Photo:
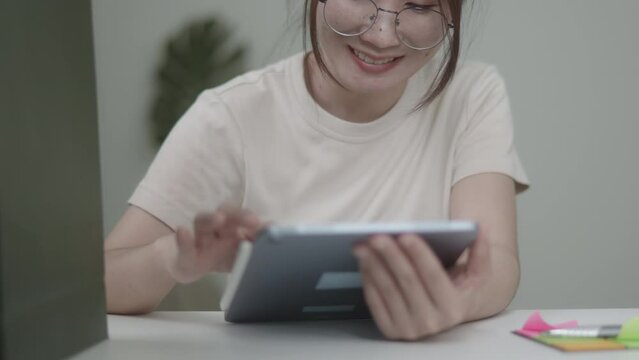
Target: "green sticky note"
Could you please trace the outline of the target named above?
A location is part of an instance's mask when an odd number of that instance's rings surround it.
[[[623,324],[619,334],[616,339],[616,341],[630,348],[639,348],[639,316],[631,319]]]

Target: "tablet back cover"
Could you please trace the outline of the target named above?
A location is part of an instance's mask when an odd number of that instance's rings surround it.
[[[261,237],[253,244],[252,253],[229,307],[225,313],[225,320],[233,322],[289,321],[302,320],[371,318],[364,300],[357,261],[352,254],[353,242],[367,238],[344,234],[308,236],[303,239],[295,238],[295,231],[284,230],[275,236]],[[475,224],[470,224],[468,231],[462,231],[452,236],[435,232],[429,235],[428,241],[446,266],[452,265],[464,248],[475,238],[477,230]]]

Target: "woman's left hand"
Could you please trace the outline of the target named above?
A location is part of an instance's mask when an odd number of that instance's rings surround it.
[[[489,247],[484,237],[480,236],[471,247],[467,262],[455,266],[447,271],[427,243],[417,235],[406,234],[395,238],[390,236],[378,235],[363,243],[358,244],[354,249],[355,256],[359,259],[360,271],[362,275],[364,295],[371,313],[379,329],[390,340],[417,340],[446,330],[473,318],[474,305],[473,298],[474,290],[482,286],[491,273],[490,254]]]

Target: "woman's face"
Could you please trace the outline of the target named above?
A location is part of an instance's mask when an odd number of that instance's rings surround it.
[[[378,16],[373,26],[367,31],[360,35],[348,37],[336,33],[325,21],[324,10],[325,5],[328,19],[334,15],[339,17],[339,14],[331,14],[331,10],[337,10],[337,5],[330,6],[331,1],[347,1],[351,3],[365,3],[369,0],[328,0],[328,5],[319,2],[317,13],[318,41],[322,57],[328,69],[339,82],[347,89],[353,92],[367,94],[377,93],[396,90],[403,87],[409,78],[430,61],[441,45],[428,50],[415,50],[405,45],[398,37],[395,30],[395,14],[387,12],[379,11]],[[414,5],[435,6],[439,3],[435,0],[415,0],[409,3],[403,0],[375,0],[378,7],[393,11],[402,11],[406,6]],[[345,21],[349,21],[354,17],[342,16]],[[409,27],[402,22],[404,28]]]

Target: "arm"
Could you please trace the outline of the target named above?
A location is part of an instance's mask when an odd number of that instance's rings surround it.
[[[251,240],[262,225],[261,221],[251,212],[225,203],[212,213],[202,213],[197,215],[194,221],[194,232],[181,227],[175,232],[159,220],[141,209],[131,205],[105,241],[105,276],[107,307],[108,313],[129,314],[137,314],[151,312],[177,283],[189,283],[197,280],[207,273],[214,271],[229,271],[234,260],[238,245],[242,240]]]
[[[138,207],[130,206],[105,241],[105,279],[107,312],[112,313],[127,314],[144,313],[152,311],[173,287],[175,283],[166,268],[163,262],[162,250],[175,243],[175,233],[166,225]]]
[[[210,271],[228,271],[233,261],[238,242],[248,237],[260,222],[247,211],[225,204],[212,213],[192,214],[199,209],[215,208],[226,199],[237,203],[241,202],[244,180],[244,168],[243,141],[239,127],[225,104],[218,97],[215,91],[204,91],[176,124],[160,149],[140,185],[131,198],[133,205],[125,213],[105,242],[105,261],[107,308],[109,312],[130,314],[149,312],[156,307],[177,282],[184,283],[193,282]],[[170,207],[168,218],[158,219],[153,216],[154,209]],[[189,229],[175,227],[191,217],[195,217]]]
[[[464,281],[472,281],[472,277],[476,276],[482,279],[481,286],[473,286],[473,295],[467,305],[468,312],[463,321],[470,321],[494,315],[506,308],[514,296],[518,287],[520,276],[517,241],[515,189],[514,181],[508,176],[493,173],[471,176],[460,181],[453,187],[451,198],[451,219],[471,219],[479,222],[481,234],[486,246],[487,254],[469,254],[475,257],[477,267],[469,268],[470,259],[466,262],[462,261],[455,270],[462,270],[456,280],[460,283]]]
[[[519,269],[516,240],[515,190],[513,179],[504,175],[490,173],[471,176],[459,181],[451,191],[451,218],[475,219],[480,225],[480,236],[469,251],[452,270],[446,271],[426,243],[415,235],[407,234],[399,237],[398,242],[386,236],[378,236],[363,244],[358,245],[354,250],[360,262],[366,300],[377,325],[387,338],[401,340],[414,340],[443,331],[464,322],[491,316],[503,310],[512,299],[519,281]]]

